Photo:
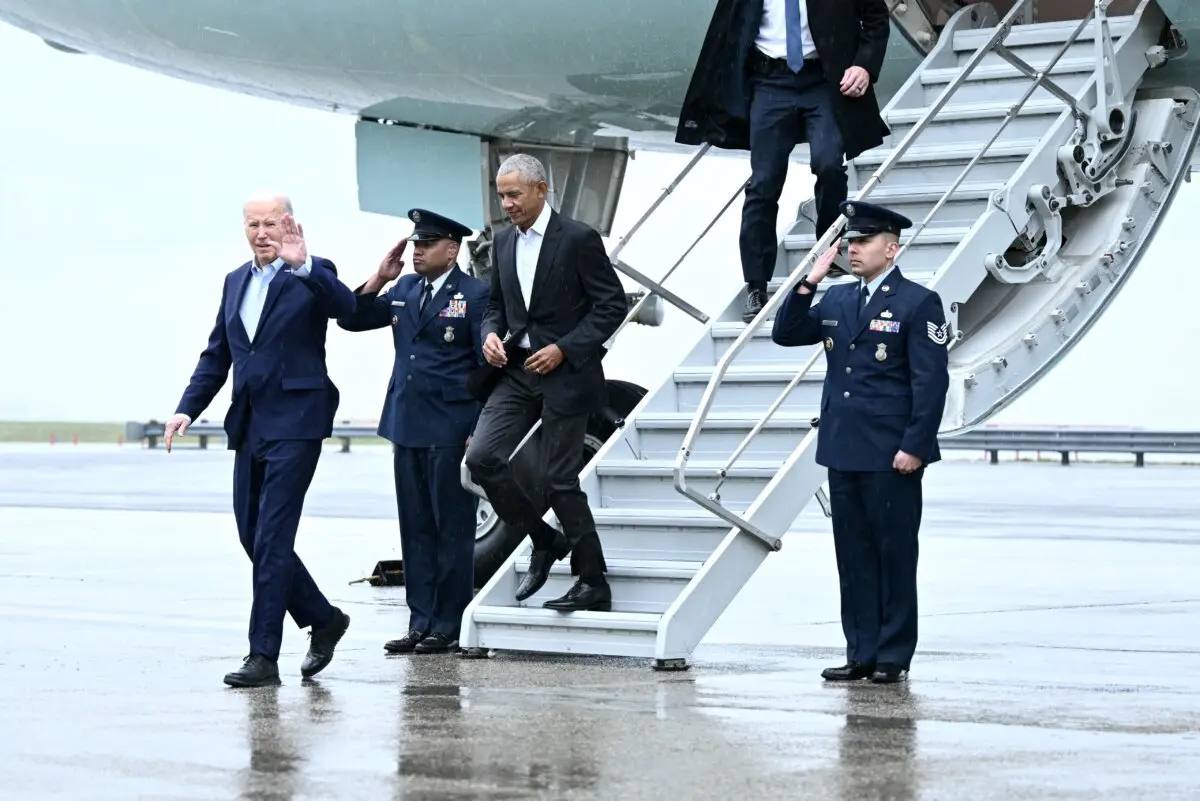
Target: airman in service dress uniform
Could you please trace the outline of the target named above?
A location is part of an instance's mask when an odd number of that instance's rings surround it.
[[[900,231],[911,226],[911,220],[882,207],[853,201],[843,203],[851,269],[860,281],[830,287],[820,302],[813,306],[817,284],[827,275],[838,245],[823,255],[782,305],[773,326],[772,339],[782,346],[824,345],[827,362],[819,422],[816,461],[828,469],[833,530],[841,596],[841,618],[847,645],[847,665],[824,670],[826,680],[870,680],[886,684],[906,679],[917,641],[917,576],[918,534],[922,509],[921,483],[925,466],[941,459],[937,436],[948,388],[948,326],[938,293],[905,278],[895,264]]]
[[[409,619],[408,634],[384,645],[389,653],[443,653],[456,649],[462,614],[472,597],[477,498],[461,486],[460,466],[481,406],[467,389],[467,377],[483,362],[481,326],[489,295],[489,285],[462,272],[456,262],[463,238],[473,233],[465,225],[429,211],[414,208],[408,215],[415,225],[412,234],[390,251],[374,276],[356,290],[357,304],[354,314],[339,318],[339,326],[349,331],[366,331],[391,325],[395,348],[394,367],[377,433],[394,444],[394,472]],[[414,243],[414,273],[401,277],[389,291],[379,294],[382,287],[399,276],[404,264],[401,258],[408,242]]]

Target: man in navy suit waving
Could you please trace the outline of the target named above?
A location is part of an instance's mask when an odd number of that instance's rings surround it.
[[[294,221],[290,200],[279,195],[250,199],[244,206],[244,227],[254,258],[226,275],[214,327],[175,413],[167,423],[164,441],[168,453],[174,436],[185,434],[190,423],[205,410],[233,371],[232,401],[224,422],[229,448],[235,451],[233,507],[241,541],[253,565],[253,600],[249,629],[250,651],[241,668],[224,676],[229,686],[248,687],[279,684],[278,661],[285,611],[300,628],[311,627],[309,648],[300,668],[304,677],[315,675],[330,663],[335,646],[349,626],[349,617],[325,598],[293,549],[305,496],[317,466],[324,438],[329,437],[340,396],[326,369],[325,344],[328,320],[354,311],[354,293],[338,280],[332,261],[308,255],[302,228]]]
[[[413,232],[387,255],[374,275],[356,290],[357,310],[338,319],[339,326],[352,332],[391,327],[396,357],[378,432],[394,444],[394,474],[409,620],[406,634],[383,645],[390,654],[443,653],[456,649],[463,612],[472,599],[477,498],[462,486],[460,466],[482,405],[468,391],[468,376],[483,363],[481,327],[489,295],[489,285],[464,273],[456,264],[463,239],[473,233],[469,227],[428,210],[412,209]],[[412,241],[415,273],[401,277],[403,251]],[[379,290],[399,276],[399,280],[385,293]]]
[[[781,346],[824,344],[827,362],[818,431],[817,463],[828,468],[835,551],[840,580],[842,625],[847,642],[847,664],[822,672],[826,681],[869,679],[880,684],[906,680],[917,641],[917,540],[922,508],[921,482],[925,466],[941,459],[937,437],[948,389],[948,326],[938,293],[905,278],[894,262],[899,250],[899,232],[912,224],[907,218],[881,207],[856,201],[842,203],[839,211],[849,219],[844,236],[849,243],[850,266],[859,281],[830,287],[818,304],[812,305],[817,285],[827,275],[839,244],[825,253],[780,308],[771,337]]]

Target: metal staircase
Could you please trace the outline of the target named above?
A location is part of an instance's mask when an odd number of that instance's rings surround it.
[[[1092,17],[1077,22],[1019,25],[1027,0],[999,20],[989,4],[970,5],[953,16],[929,56],[883,112],[893,131],[890,141],[850,163],[851,196],[886,204],[918,221],[897,260],[905,275],[939,292],[951,328],[951,384],[942,433],[964,429],[985,420],[1050,368],[1094,321],[1133,269],[1188,169],[1197,134],[1200,98],[1192,89],[1137,94],[1143,73],[1161,63],[1156,47],[1165,19],[1154,0],[1143,0],[1129,16],[1106,18],[1107,2],[1097,1]],[[845,219],[818,233],[803,213],[782,239],[771,301],[749,326],[739,321],[745,294],[733,298],[664,385],[648,393],[620,433],[610,439],[581,475],[607,556],[614,611],[564,614],[540,608],[543,601],[566,592],[572,578],[560,563],[543,589],[522,606],[512,598],[530,557],[527,540],[476,597],[464,615],[461,645],[476,655],[494,649],[647,657],[659,668],[683,668],[692,651],[815,495],[823,502],[824,470],[813,462],[823,369],[822,349],[780,348],[769,339],[774,312],[817,256],[838,237]],[[853,279],[826,279],[821,288]]]

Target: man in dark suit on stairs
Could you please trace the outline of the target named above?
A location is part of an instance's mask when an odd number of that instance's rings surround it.
[[[844,161],[881,144],[890,131],[881,116],[873,88],[882,71],[890,27],[887,0],[718,0],[680,114],[675,141],[685,144],[711,143],[715,147],[750,151],[751,178],[745,192],[740,243],[742,270],[748,293],[743,319],[750,322],[766,304],[768,284],[776,266],[778,202],[786,180],[790,154],[798,143],[809,143],[811,169],[815,177],[816,233],[818,240],[838,218],[838,204],[847,197],[847,172]]]
[[[233,393],[225,424],[229,450],[234,450],[234,511],[241,542],[252,562],[253,598],[249,629],[250,652],[239,669],[224,676],[229,686],[249,687],[279,684],[278,661],[285,611],[300,628],[311,627],[309,649],[300,668],[306,678],[326,668],[351,619],[328,602],[294,551],[294,545],[304,500],[339,403],[340,393],[327,374],[325,344],[329,319],[352,313],[356,302],[353,292],[339,281],[332,261],[308,254],[301,227],[293,220],[291,202],[285,197],[269,196],[251,199],[244,206],[244,231],[255,257],[226,275],[215,325],[174,415],[167,421],[164,440],[166,450],[210,404],[233,370]]]
[[[528,598],[544,585],[553,562],[571,554],[571,567],[578,580],[563,597],[545,602],[544,607],[565,611],[611,610],[611,591],[604,575],[607,569],[587,497],[578,482],[588,418],[606,402],[606,382],[601,362],[605,342],[614,334],[627,312],[626,296],[598,232],[553,210],[546,201],[548,186],[544,166],[531,156],[520,154],[509,157],[498,170],[496,191],[514,226],[496,234],[490,298],[483,326],[485,359],[500,373],[482,412],[465,459],[502,521],[529,532],[534,548],[530,569],[515,596],[519,602]],[[507,459],[540,416],[541,462],[550,503],[563,532],[551,527],[514,477]]]

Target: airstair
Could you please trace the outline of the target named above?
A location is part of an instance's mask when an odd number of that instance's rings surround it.
[[[1167,23],[1155,0],[1142,0],[1129,15],[1108,17],[1102,0],[1085,20],[1021,25],[1030,2],[1016,3],[1002,20],[988,3],[967,6],[954,15],[925,60],[883,111],[893,135],[850,164],[850,196],[885,204],[915,220],[897,262],[905,275],[939,292],[950,324],[950,388],[942,428],[943,436],[982,423],[1040,377],[1085,333],[1131,273],[1188,172],[1200,113],[1200,95],[1190,88],[1138,92],[1144,74],[1167,61],[1160,39]],[[530,560],[528,539],[480,591],[464,615],[461,645],[471,655],[503,650],[644,657],[660,669],[685,668],[692,651],[815,496],[828,511],[822,485],[826,473],[814,460],[824,362],[821,349],[779,348],[770,341],[771,320],[786,295],[844,228],[844,218],[822,233],[802,213],[781,241],[771,299],[752,324],[742,324],[743,290],[709,326],[667,382],[651,391],[580,475],[607,555],[614,611],[561,613],[541,608],[543,601],[563,594],[572,582],[566,562],[557,564],[543,590],[521,605],[512,598]],[[822,281],[821,289],[856,278],[842,277]]]

